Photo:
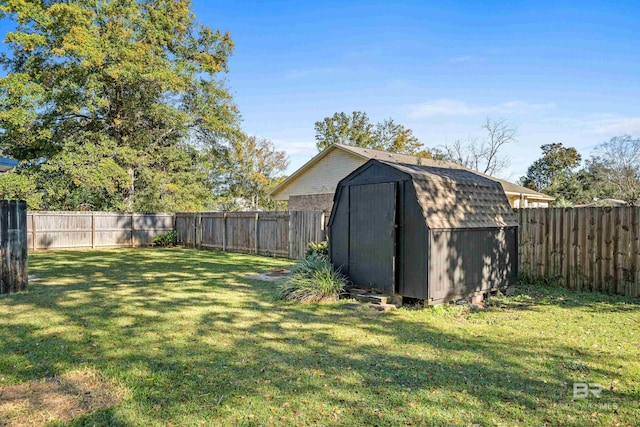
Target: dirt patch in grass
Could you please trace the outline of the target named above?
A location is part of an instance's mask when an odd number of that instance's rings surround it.
[[[101,378],[96,370],[82,370],[67,373],[51,378],[39,379],[16,385],[0,387],[0,426],[38,426],[53,422],[69,421],[97,410],[109,408],[120,403],[126,394],[124,389]]]

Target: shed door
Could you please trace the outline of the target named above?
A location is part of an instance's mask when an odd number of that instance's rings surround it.
[[[395,292],[395,245],[396,203],[396,183],[378,183],[380,184],[356,185],[349,187],[350,204],[349,251],[349,277],[354,284],[390,292]]]

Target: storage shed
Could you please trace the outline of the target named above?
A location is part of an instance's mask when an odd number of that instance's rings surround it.
[[[424,299],[427,304],[436,304],[486,293],[493,289],[503,289],[515,283],[517,276],[517,221],[500,183],[467,170],[370,160],[338,183],[329,224],[329,250],[332,263],[348,277],[354,285],[409,297]]]

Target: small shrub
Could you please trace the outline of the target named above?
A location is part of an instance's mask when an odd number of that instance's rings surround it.
[[[177,232],[178,231],[174,230],[164,234],[153,237],[153,243],[158,246],[164,247],[173,246],[177,243]]]
[[[326,256],[316,254],[312,254],[291,268],[291,277],[284,282],[278,289],[279,298],[290,301],[309,302],[318,302],[336,300],[343,291],[347,283],[347,279],[339,272],[334,269]]]
[[[328,257],[328,241],[317,242],[319,243],[311,242],[309,244],[304,256],[308,257],[314,255],[314,254]]]

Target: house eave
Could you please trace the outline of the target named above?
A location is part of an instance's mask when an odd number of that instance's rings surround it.
[[[539,194],[526,193],[522,192],[505,191],[505,194],[513,196],[523,197],[531,199],[537,199],[541,200],[554,201],[555,199],[556,198],[550,196]]]

